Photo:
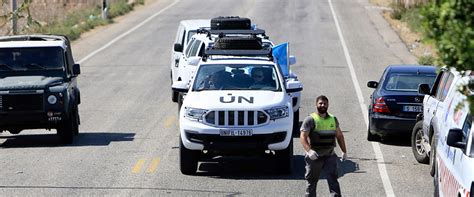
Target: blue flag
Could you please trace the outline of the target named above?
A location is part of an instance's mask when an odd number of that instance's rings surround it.
[[[288,43],[283,43],[273,47],[272,50],[272,54],[274,58],[275,63],[276,63],[280,66],[282,73],[284,77],[288,77],[289,76],[289,72],[288,57],[289,56],[288,51],[289,43],[287,42]]]

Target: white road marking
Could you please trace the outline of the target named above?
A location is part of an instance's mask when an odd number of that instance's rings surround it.
[[[136,30],[147,23],[148,22],[161,14],[178,3],[181,0],[175,0],[173,3],[164,8],[158,12],[149,17],[140,23],[129,30],[125,32],[101,47],[101,48],[98,49],[89,54],[88,55],[77,62],[78,63],[80,64],[86,61],[95,55],[99,53],[105,49],[109,47],[113,44]]]
[[[362,111],[366,126],[368,126],[368,116],[367,107],[364,102],[363,95],[360,87],[359,82],[355,73],[354,67],[346,44],[337,18],[332,4],[332,0],[328,0],[329,5],[331,10],[336,27],[341,43],[344,53],[346,61],[350,71],[352,81],[355,88],[359,104]],[[376,158],[378,164],[378,168],[384,188],[386,195],[391,197],[395,195],[392,187],[391,182],[386,169],[382,152],[378,143],[374,142],[371,142]]]

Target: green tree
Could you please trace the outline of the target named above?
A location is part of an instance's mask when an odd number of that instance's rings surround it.
[[[423,8],[421,13],[423,17],[422,23],[424,32],[427,38],[433,41],[437,49],[438,55],[437,63],[441,66],[453,67],[460,71],[469,70],[474,71],[474,0],[433,0]],[[474,113],[474,100],[473,96],[468,96],[468,99],[471,104],[471,114]],[[461,91],[468,95],[467,87],[463,87]],[[470,83],[469,88],[474,91],[474,83]]]

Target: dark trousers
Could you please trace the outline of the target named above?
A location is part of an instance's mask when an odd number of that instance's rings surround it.
[[[306,168],[305,178],[307,182],[306,192],[305,196],[315,197],[316,195],[317,184],[322,170],[324,170],[327,176],[327,181],[329,188],[331,196],[341,196],[341,193],[339,183],[337,179],[337,161],[338,157],[334,154],[328,156],[322,156],[315,160],[311,160],[308,156],[305,156]]]

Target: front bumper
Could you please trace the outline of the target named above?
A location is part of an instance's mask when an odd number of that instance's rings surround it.
[[[402,118],[394,116],[379,114],[373,114],[370,118],[370,129],[372,133],[377,134],[381,136],[394,135],[402,136],[411,135],[413,128],[416,123],[416,119],[414,118]]]
[[[183,144],[187,149],[196,150],[206,150],[214,152],[233,154],[245,153],[250,151],[267,150],[282,150],[288,147],[289,143],[292,138],[291,134],[292,130],[292,117],[288,117],[276,120],[272,120],[267,124],[253,127],[237,128],[240,129],[252,129],[254,135],[250,136],[220,136],[220,129],[233,129],[226,127],[217,127],[204,124],[200,122],[181,117],[180,120],[180,133]]]
[[[42,112],[20,112],[0,113],[0,131],[6,130],[17,129],[23,130],[24,129],[38,129],[42,128],[49,129],[55,128],[66,119],[64,112],[60,112],[56,111],[45,112],[41,111]]]

